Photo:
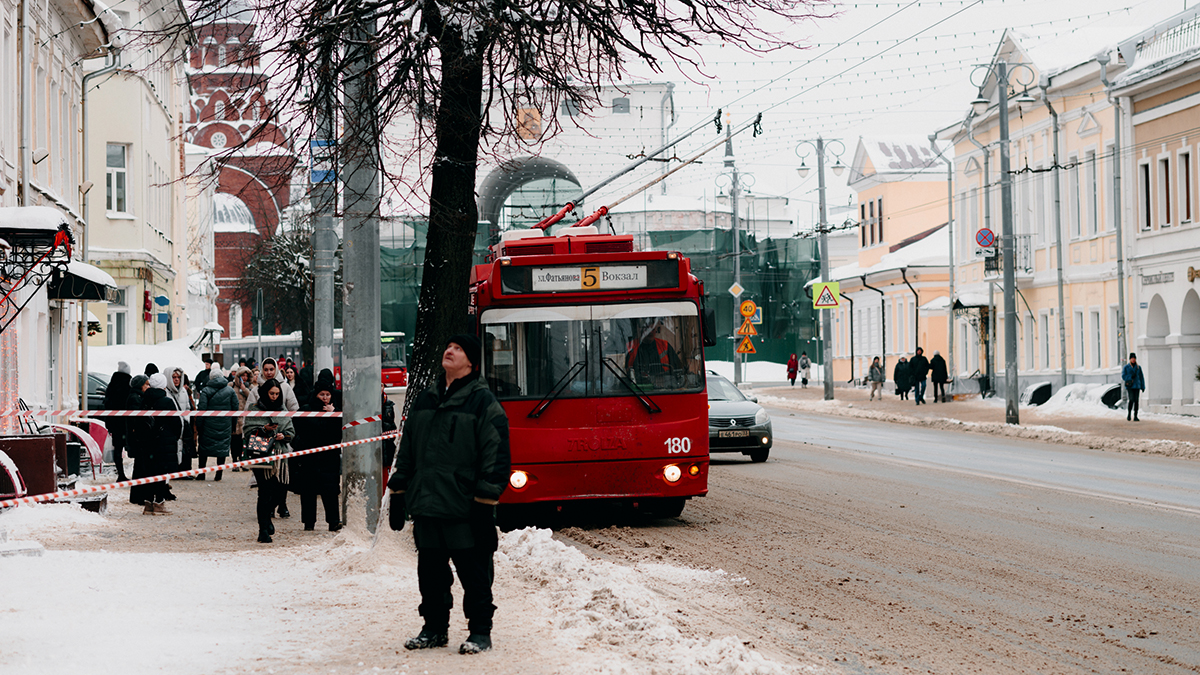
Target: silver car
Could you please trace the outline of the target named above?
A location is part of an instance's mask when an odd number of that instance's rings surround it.
[[[763,462],[767,460],[773,441],[770,415],[756,402],[756,398],[748,397],[731,382],[723,377],[710,372],[707,378],[709,410],[710,453],[729,452],[739,452],[750,457],[753,462]]]

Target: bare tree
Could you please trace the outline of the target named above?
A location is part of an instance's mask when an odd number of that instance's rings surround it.
[[[703,72],[695,48],[716,40],[750,51],[765,51],[793,45],[772,29],[834,14],[831,0],[396,0],[258,0],[254,6],[259,36],[269,36],[259,48],[278,100],[288,102],[270,117],[293,112],[285,122],[296,134],[326,106],[332,106],[348,131],[363,125],[352,110],[370,109],[373,127],[340,138],[339,153],[376,152],[384,128],[404,114],[416,123],[416,142],[398,153],[428,158],[419,177],[390,175],[383,179],[409,189],[428,183],[429,231],[409,382],[419,388],[432,382],[446,338],[465,328],[468,278],[478,218],[474,192],[481,139],[498,140],[529,134],[520,117],[522,110],[549,111],[541,135],[557,132],[553,113],[565,99],[584,112],[598,105],[599,90],[625,73],[626,64],[640,62],[660,71],[665,62],[685,63]],[[365,48],[374,49],[373,101],[345,101],[342,94],[353,65],[345,55]],[[226,0],[198,0],[190,6],[198,25],[240,9]],[[376,26],[368,45],[356,38],[364,25]]]

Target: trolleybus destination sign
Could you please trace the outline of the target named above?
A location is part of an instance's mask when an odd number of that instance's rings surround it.
[[[576,291],[595,291],[646,288],[648,278],[646,265],[637,266],[603,266],[572,268],[566,267],[538,268],[532,269],[532,291],[537,292]]]

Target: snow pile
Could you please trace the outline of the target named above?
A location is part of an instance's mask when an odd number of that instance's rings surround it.
[[[509,567],[549,595],[545,599],[555,619],[554,627],[560,643],[596,657],[599,661],[583,669],[593,673],[669,673],[681,675],[720,673],[731,675],[769,675],[791,671],[744,646],[740,639],[730,636],[714,639],[686,638],[672,622],[664,598],[647,583],[652,577],[694,592],[727,582],[724,573],[673,568],[663,565],[627,567],[590,559],[581,552],[553,539],[549,530],[528,528],[503,535],[498,560],[500,567]]]
[[[54,535],[108,526],[111,522],[98,514],[87,511],[75,504],[63,503],[59,504],[35,504],[19,506],[0,512],[0,529],[5,529],[15,538],[28,538],[41,534]]]
[[[1056,415],[1119,418],[1124,416],[1123,411],[1110,409],[1101,402],[1101,396],[1113,385],[1103,384],[1073,383],[1061,388],[1051,396],[1049,400],[1038,408],[1039,413]]]
[[[98,347],[88,347],[88,367],[89,371],[108,375],[116,371],[120,360],[128,363],[134,375],[144,372],[147,363],[153,363],[164,373],[167,367],[181,367],[191,378],[205,367],[200,357],[189,348],[190,342],[185,338],[149,345],[135,344]]]
[[[742,377],[742,382],[756,382],[785,383],[787,379],[787,371],[786,364],[775,363],[766,361],[751,361],[743,364]],[[707,361],[705,367],[732,381],[734,377],[733,362],[729,361]],[[817,381],[819,370],[818,365],[814,363],[810,371],[811,376],[810,383]]]

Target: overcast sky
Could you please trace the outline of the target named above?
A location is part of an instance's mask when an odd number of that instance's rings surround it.
[[[784,33],[798,48],[754,56],[732,47],[711,46],[702,52],[710,78],[703,80],[675,71],[655,75],[642,66],[630,68],[635,77],[677,83],[676,107],[681,117],[675,129],[681,131],[711,118],[719,107],[733,113],[735,127],[764,111],[764,133],[757,138],[743,133],[735,143],[741,169],[751,175],[752,191],[816,203],[815,170],[802,182],[794,170],[801,162],[794,152],[799,141],[820,136],[843,139],[848,164],[859,136],[898,134],[925,136],[964,117],[977,90],[971,76],[974,65],[989,62],[1006,27],[1029,35],[1027,44],[1050,51],[1068,43],[1085,58],[1116,39],[1113,35],[1128,37],[1185,9],[1185,0],[941,0],[912,2],[841,3],[839,17],[788,28]],[[719,161],[699,167],[689,167],[673,177],[672,191],[715,194]],[[696,148],[716,137],[712,129],[702,132],[686,149]],[[848,190],[831,187],[830,201],[846,204]],[[607,145],[615,149],[621,139],[610,139]]]

